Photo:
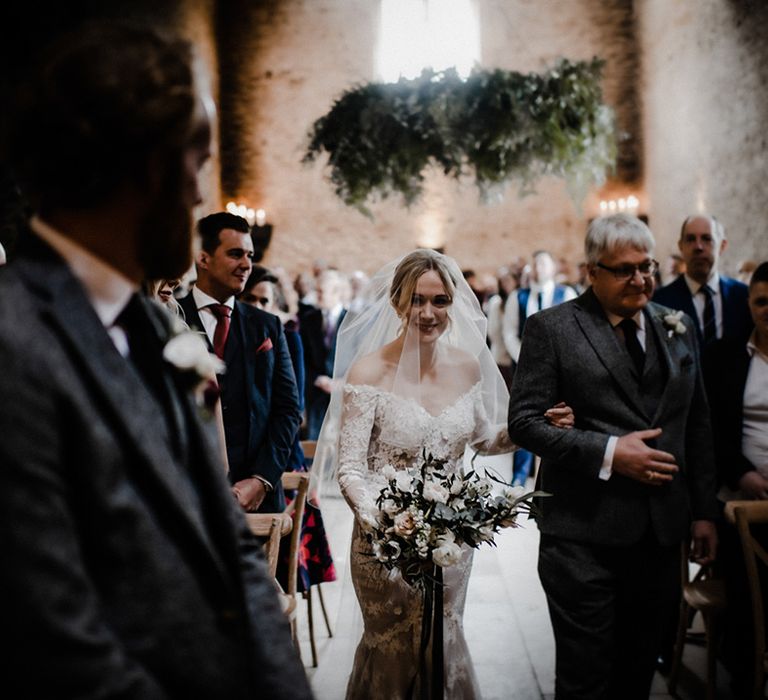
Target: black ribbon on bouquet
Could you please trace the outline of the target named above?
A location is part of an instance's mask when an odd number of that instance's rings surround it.
[[[443,618],[444,604],[443,572],[441,567],[434,565],[431,577],[428,577],[425,583],[423,597],[423,612],[421,630],[421,641],[419,659],[419,670],[411,686],[408,698],[414,698],[415,682],[420,679],[420,700],[443,700],[444,694],[444,651]],[[431,664],[428,662],[431,648]]]

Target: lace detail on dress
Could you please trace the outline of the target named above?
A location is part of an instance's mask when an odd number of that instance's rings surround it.
[[[375,500],[384,483],[381,471],[388,463],[397,469],[407,468],[421,459],[423,449],[446,461],[447,470],[460,470],[466,445],[471,441],[482,411],[481,392],[479,382],[436,415],[431,414],[413,400],[401,398],[379,388],[366,385],[347,385],[344,390],[344,410],[339,445],[339,482],[345,497],[354,510]],[[364,634],[356,653],[354,666],[347,692],[347,699],[369,698],[384,700],[406,697],[417,671],[421,628],[421,594],[404,582],[398,572],[389,572],[375,562],[368,544],[356,523],[352,537],[351,566],[353,582],[364,620]],[[445,697],[468,699],[480,696],[463,634],[462,619],[473,551],[467,547],[460,563],[445,570],[444,640],[445,658]],[[382,432],[389,437],[388,442],[381,439]]]

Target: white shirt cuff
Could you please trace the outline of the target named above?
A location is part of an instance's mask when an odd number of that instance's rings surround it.
[[[601,468],[599,474],[599,478],[602,480],[608,480],[612,474],[612,466],[614,454],[618,438],[617,436],[611,436],[607,443]]]

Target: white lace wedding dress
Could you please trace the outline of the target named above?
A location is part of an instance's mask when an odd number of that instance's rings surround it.
[[[400,470],[421,459],[423,448],[436,457],[448,459],[447,469],[460,470],[466,445],[473,442],[473,437],[484,419],[479,382],[446,406],[439,414],[433,415],[415,401],[401,398],[379,388],[365,385],[347,385],[344,389],[344,420],[339,443],[339,484],[347,500],[354,509],[376,497],[385,482],[380,472],[387,463]],[[363,637],[357,649],[347,692],[347,699],[400,700],[408,697],[410,689],[418,697],[419,685],[412,686],[418,670],[421,635],[422,594],[405,583],[398,572],[389,572],[376,562],[356,520],[351,544],[351,572],[364,623]],[[463,615],[473,550],[467,547],[460,563],[444,570],[445,595],[444,611],[445,697],[450,700],[479,698],[478,686],[463,633]]]

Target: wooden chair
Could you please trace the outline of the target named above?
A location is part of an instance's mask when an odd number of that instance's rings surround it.
[[[333,637],[333,632],[330,624],[329,617],[324,601],[321,584],[316,584],[302,594],[307,602],[307,612],[309,636],[313,667],[318,667],[318,659],[314,631],[313,598],[313,591],[317,592],[326,629],[329,637]],[[313,460],[316,454],[317,441],[313,440],[305,440],[300,442],[306,460]]]
[[[719,620],[727,605],[724,581],[713,577],[711,567],[701,567],[691,580],[688,560],[689,542],[684,542],[681,548],[681,573],[682,593],[679,612],[678,627],[671,668],[668,680],[668,687],[670,694],[674,695],[681,670],[683,653],[686,642],[689,638],[688,630],[696,612],[701,613],[704,624],[707,655],[707,684],[706,699],[713,700],[716,696],[716,677],[717,643],[720,633]]]
[[[304,472],[285,472],[282,476],[283,489],[296,491],[295,497],[283,512],[284,515],[288,515],[292,521],[292,528],[290,537],[286,595],[289,602],[287,613],[290,620],[292,637],[295,645],[300,654],[296,623],[298,560],[301,538],[302,522],[310,480],[309,474]]]
[[[768,553],[764,547],[755,537],[752,530],[753,525],[768,524],[768,501],[732,501],[727,503],[725,511],[727,519],[737,527],[743,551],[752,606],[754,642],[753,699],[763,699],[766,676],[768,672],[768,658],[766,650],[764,609],[765,605],[760,578],[768,573]]]
[[[289,514],[281,513],[268,513],[264,514],[252,513],[246,513],[245,517],[251,531],[255,535],[265,539],[264,548],[270,575],[275,578],[279,556],[280,542],[281,538],[292,531],[293,522]]]

